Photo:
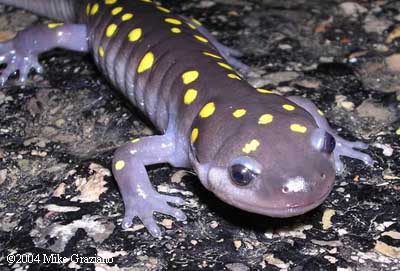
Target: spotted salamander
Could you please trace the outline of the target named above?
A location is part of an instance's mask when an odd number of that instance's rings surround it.
[[[192,167],[205,187],[225,202],[244,210],[273,217],[290,217],[304,213],[321,204],[331,191],[335,180],[335,173],[344,170],[339,156],[346,156],[361,160],[368,165],[374,164],[372,158],[359,150],[366,149],[367,145],[360,142],[349,142],[340,137],[329,126],[321,111],[312,102],[300,97],[282,97],[262,88],[254,88],[234,70],[243,71],[249,68],[237,59],[240,53],[221,44],[196,20],[174,14],[168,9],[150,0],[0,0],[1,3],[23,8],[58,21],[33,27],[18,33],[15,38],[0,44],[0,62],[7,65],[0,75],[0,83],[4,84],[15,71],[19,70],[19,81],[24,83],[31,68],[39,72],[43,70],[37,58],[40,53],[56,47],[90,53],[98,67],[115,88],[119,89],[128,100],[143,112],[154,124],[161,134],[153,136],[134,139],[116,150],[112,165],[112,170],[121,192],[125,208],[125,213],[122,223],[123,228],[131,227],[133,217],[138,217],[153,236],[160,236],[161,232],[153,216],[154,212],[170,215],[181,221],[186,219],[185,214],[179,209],[168,204],[183,205],[184,201],[178,197],[160,194],[151,186],[145,166],[166,162],[175,167]]]

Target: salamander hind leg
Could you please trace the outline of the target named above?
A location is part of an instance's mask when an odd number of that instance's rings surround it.
[[[368,149],[368,144],[364,143],[360,141],[354,141],[354,142],[346,140],[339,136],[329,125],[326,119],[321,111],[309,100],[301,97],[296,96],[292,96],[287,98],[304,109],[311,114],[319,127],[323,129],[334,137],[335,141],[335,146],[333,152],[333,158],[335,165],[336,171],[339,173],[343,171],[344,167],[343,163],[340,158],[340,156],[344,156],[356,159],[363,161],[366,165],[373,166],[374,161],[371,156],[359,150],[364,150]]]
[[[162,234],[154,218],[154,212],[170,215],[180,221],[186,220],[186,215],[180,210],[168,204],[183,205],[185,201],[178,197],[160,194],[154,189],[149,180],[145,167],[147,165],[169,162],[170,158],[173,154],[173,145],[166,136],[153,136],[135,140],[123,146],[116,151],[113,161],[113,172],[119,187],[124,203],[125,209],[125,213],[122,225],[123,228],[129,228],[132,224],[132,219],[137,216],[147,229],[153,236],[158,237]]]
[[[13,39],[0,43],[0,64],[7,64],[6,68],[1,72],[0,79],[0,84],[4,85],[8,78],[17,71],[19,71],[19,82],[23,84],[26,80],[31,69],[33,69],[40,73],[44,70],[38,61],[38,55],[53,48],[58,47],[78,51],[85,52],[88,50],[87,41],[86,26],[84,25],[72,24],[50,23],[51,24],[35,26],[20,32]]]
[[[239,51],[228,47],[219,42],[199,21],[184,16],[180,16],[184,21],[196,29],[212,43],[221,55],[225,58],[227,62],[242,73],[247,74],[251,71],[251,68],[236,58],[243,56],[243,54]]]

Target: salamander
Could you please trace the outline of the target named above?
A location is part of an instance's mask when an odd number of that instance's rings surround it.
[[[162,232],[155,221],[154,212],[162,213],[183,221],[187,217],[179,208],[185,201],[179,197],[159,193],[152,187],[145,166],[162,163],[168,163],[175,167],[193,168],[202,184],[224,202],[246,211],[273,217],[289,217],[302,214],[318,206],[326,199],[333,187],[336,173],[344,170],[340,155],[362,160],[367,165],[373,165],[373,159],[363,151],[369,146],[359,141],[351,142],[340,137],[329,125],[323,113],[310,101],[301,97],[285,97],[277,95],[266,89],[252,87],[241,75],[249,68],[238,60],[240,53],[221,44],[197,20],[173,14],[171,10],[150,0],[0,0],[0,3],[16,6],[53,19],[54,23],[36,26],[17,33],[15,38],[0,44],[0,62],[7,65],[1,73],[0,82],[3,86],[14,72],[19,71],[19,81],[24,84],[30,70],[44,71],[37,59],[39,54],[55,47],[90,53],[99,69],[109,82],[148,117],[159,131],[158,135],[134,139],[117,149],[112,162],[112,171],[121,193],[125,209],[122,228],[130,228],[134,217],[138,217],[153,236],[160,236]]]

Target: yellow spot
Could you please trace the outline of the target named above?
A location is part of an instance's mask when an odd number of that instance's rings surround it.
[[[106,35],[109,39],[110,38],[116,33],[117,29],[117,25],[115,24],[111,24],[107,27],[106,31]]]
[[[172,18],[166,18],[164,21],[171,24],[176,25],[181,25],[182,23],[180,20]]]
[[[284,109],[288,111],[291,111],[295,110],[295,107],[292,105],[289,104],[285,104],[281,107]]]
[[[171,28],[171,32],[176,33],[176,34],[181,33],[181,29],[176,27],[172,27],[174,28]]]
[[[307,129],[306,127],[299,124],[292,124],[291,126],[290,124],[290,128],[293,132],[302,133],[306,133]]]
[[[115,168],[117,171],[122,170],[125,166],[125,162],[122,160],[120,160],[115,163]]]
[[[203,55],[213,57],[211,58],[222,59],[222,57],[215,54],[214,54],[207,52],[203,52]]]
[[[49,23],[48,26],[48,28],[52,29],[55,28],[59,27],[64,25],[64,23]]]
[[[131,13],[125,13],[121,18],[122,21],[127,21],[133,18],[134,15]]]
[[[182,80],[185,85],[192,83],[197,80],[199,76],[199,72],[195,70],[191,70],[193,71],[188,71],[183,74],[182,76]]]
[[[235,110],[232,114],[235,118],[240,118],[244,116],[245,114],[246,116],[247,111],[244,109],[239,109]]]
[[[227,64],[222,62],[218,62],[217,64],[222,67],[229,70],[233,70],[233,68]]]
[[[257,91],[264,94],[272,94],[273,92],[269,90],[260,88],[257,88]]]
[[[161,11],[166,13],[170,13],[171,11],[168,9],[161,6],[157,6],[157,9]]]
[[[118,1],[116,0],[105,0],[105,4],[107,5],[111,5],[116,3]]]
[[[138,67],[137,70],[138,73],[142,73],[147,70],[151,68],[154,62],[154,54],[152,52],[148,52],[143,58],[140,62]]]
[[[197,95],[198,91],[194,89],[188,89],[185,94],[184,97],[184,103],[187,105],[189,105],[194,102],[197,97]]]
[[[195,38],[201,42],[206,43],[208,43],[208,40],[207,39],[203,37],[198,35],[194,35]]]
[[[193,24],[189,23],[186,24],[192,29],[195,30],[196,28]]]
[[[395,134],[400,136],[400,128],[398,128],[395,133],[397,133]]]
[[[317,111],[320,116],[324,116],[324,112],[322,112],[319,108]]]
[[[229,76],[227,77],[234,79],[241,80],[241,79],[238,75],[231,73],[227,75]]]
[[[99,4],[97,3],[93,5],[90,11],[90,15],[94,16],[96,13],[97,15],[97,13],[99,9]]]
[[[194,18],[192,18],[192,21],[196,24],[200,26],[202,25],[201,22]]]
[[[128,38],[130,42],[134,42],[140,39],[142,35],[142,31],[141,28],[136,28],[134,29],[128,34]]]
[[[91,8],[91,4],[90,3],[86,5],[86,15],[89,15],[90,13]]]
[[[198,128],[194,128],[192,131],[191,136],[191,143],[193,144],[195,143],[197,139],[199,134],[199,130]]]
[[[100,46],[98,50],[99,52],[100,57],[104,57],[105,53],[103,46]]]
[[[113,16],[117,15],[122,12],[123,8],[121,7],[117,7],[113,9],[112,9],[111,13]]]
[[[151,3],[153,1],[151,0],[141,0],[142,2]]]
[[[132,143],[136,143],[140,141],[140,138],[136,138],[131,140]]]
[[[260,142],[258,140],[254,139],[252,140],[243,147],[242,150],[244,153],[248,154],[252,152],[256,151],[260,144]]]
[[[261,115],[258,121],[258,124],[263,125],[265,125],[271,123],[273,120],[273,115],[269,114],[265,114]]]
[[[211,103],[207,103],[201,110],[199,114],[200,117],[203,118],[207,118],[211,116],[215,111],[215,106],[214,102],[209,102]]]

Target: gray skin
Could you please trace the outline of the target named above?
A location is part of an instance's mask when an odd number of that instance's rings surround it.
[[[98,67],[114,86],[120,90],[130,102],[143,111],[159,130],[161,135],[147,137],[127,143],[115,152],[112,169],[124,200],[125,214],[122,224],[123,228],[131,227],[133,217],[138,217],[153,236],[161,236],[161,231],[153,217],[154,212],[170,215],[179,220],[185,220],[186,216],[181,210],[168,204],[183,205],[184,201],[178,197],[159,194],[150,183],[145,166],[166,162],[177,167],[194,167],[203,185],[224,201],[243,210],[275,217],[288,217],[304,213],[320,205],[332,190],[336,172],[344,169],[339,157],[346,156],[361,160],[370,166],[373,162],[371,157],[355,149],[366,149],[366,145],[360,142],[349,142],[339,137],[310,101],[295,97],[286,98],[268,93],[261,93],[244,81],[228,77],[235,72],[220,66],[216,62],[226,62],[243,72],[249,71],[248,67],[235,58],[239,53],[218,43],[205,28],[190,19],[165,12],[152,3],[128,0],[120,0],[108,5],[103,1],[43,0],[0,0],[0,3],[10,4],[36,12],[54,19],[77,23],[66,24],[51,28],[47,26],[37,26],[21,32],[13,40],[0,44],[0,60],[8,66],[0,75],[1,84],[5,83],[9,75],[19,69],[20,81],[24,82],[30,69],[42,70],[37,60],[38,54],[55,47],[91,53]],[[147,52],[152,52],[155,60],[151,68],[143,72],[138,72],[138,65]],[[184,104],[184,95],[189,88],[197,90],[196,99],[190,104]],[[186,85],[181,76],[186,72],[197,70],[199,77]],[[128,32],[140,27],[143,33],[139,40],[133,42],[128,40]],[[214,102],[215,108],[207,118],[201,113],[204,105]],[[257,122],[263,114],[273,115],[273,121],[262,125]],[[118,30],[111,37],[107,37],[107,28],[114,23]],[[289,128],[294,124],[300,124],[307,131],[295,132]],[[246,114],[237,118],[232,114],[237,109],[246,109]],[[165,22],[166,17],[180,20],[178,26]],[[199,129],[198,137],[191,141],[192,129]],[[135,15],[125,22],[121,17],[128,13]],[[194,39],[195,34],[207,39],[207,43]],[[123,8],[120,13],[112,15],[112,10],[117,7]],[[245,146],[255,140],[259,143],[249,148]],[[222,59],[203,55],[204,52],[211,53]],[[171,33],[173,27],[179,28],[181,33]],[[283,109],[284,105],[292,107],[292,110]],[[100,47],[104,48],[104,57],[100,52]],[[98,9],[93,8],[97,2]]]

